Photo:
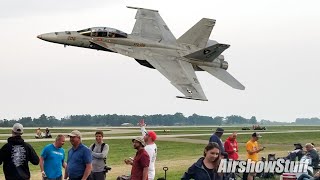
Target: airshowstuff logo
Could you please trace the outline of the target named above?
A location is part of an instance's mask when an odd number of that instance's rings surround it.
[[[285,173],[283,172],[290,173],[302,173],[307,172],[307,170],[309,162],[308,160],[304,161],[292,161],[283,159],[279,159],[275,161],[260,161],[254,162],[249,159],[248,161],[239,161],[222,159],[218,169],[219,174],[220,173],[237,173],[235,172],[242,173],[263,173],[261,172],[268,173]]]

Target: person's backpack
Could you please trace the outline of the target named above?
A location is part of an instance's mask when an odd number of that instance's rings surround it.
[[[100,151],[102,154],[103,149],[105,145],[105,143],[102,143],[101,145],[101,149]],[[95,147],[95,143],[93,143],[91,150],[93,151]]]
[[[103,149],[105,145],[105,143],[103,143],[102,142],[100,151],[102,154]],[[95,143],[94,142],[91,148],[91,151],[93,151],[95,147]],[[105,165],[106,163],[106,158],[103,158]]]

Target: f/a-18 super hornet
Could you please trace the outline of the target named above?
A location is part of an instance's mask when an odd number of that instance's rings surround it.
[[[149,68],[156,69],[170,81],[172,85],[185,95],[176,97],[181,98],[208,101],[197,78],[195,71],[206,71],[220,80],[232,87],[236,89],[244,90],[246,88],[231,75],[227,72],[228,64],[221,53],[230,46],[226,44],[221,44],[215,41],[209,39],[212,29],[215,24],[215,20],[206,18],[202,19],[180,37],[177,40],[161,17],[157,10],[134,7],[127,7],[138,10],[135,17],[136,21],[131,34],[127,34],[117,29],[106,27],[96,27],[75,31],[69,31],[48,33],[39,35],[38,38],[47,41],[60,44],[112,52],[117,53],[134,58],[140,64]]]

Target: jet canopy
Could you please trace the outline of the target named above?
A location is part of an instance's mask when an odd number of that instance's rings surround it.
[[[85,36],[98,37],[116,38],[127,38],[127,34],[119,30],[113,28],[103,27],[92,27],[94,28],[90,28],[77,31],[80,34]]]

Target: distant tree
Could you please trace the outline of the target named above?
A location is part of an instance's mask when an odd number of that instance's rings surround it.
[[[180,124],[185,124],[186,122],[186,118],[182,113],[178,112],[173,115],[173,119],[171,123],[170,122],[171,125]]]
[[[61,121],[57,119],[53,116],[49,116],[48,118],[47,116],[47,120],[48,120],[46,125],[44,126],[50,126],[48,127],[56,126],[60,126],[61,122]]]
[[[34,125],[32,121],[32,118],[30,117],[23,117],[19,120],[19,124],[20,123],[24,126],[29,126],[29,127]]]
[[[175,125],[211,125],[234,124],[257,124],[258,122],[255,116],[253,116],[249,119],[247,119],[237,115],[233,115],[225,117],[218,116],[214,117],[206,116],[202,116],[195,113],[188,117],[185,117],[182,113],[178,112],[174,114],[165,114],[143,115],[121,115],[113,114],[97,115],[93,116],[89,115],[73,115],[69,116],[59,119],[53,116],[47,116],[43,113],[39,118],[23,117],[18,121],[16,120],[8,120],[6,119],[0,120],[0,127],[11,127],[14,123],[19,122],[26,126],[35,127],[68,126],[119,126],[123,123],[130,123],[135,125],[140,121],[138,120],[144,119],[147,125],[164,125],[168,126]],[[297,118],[295,122],[297,124],[320,124],[320,119],[316,117],[312,118]],[[272,121],[268,120],[261,120],[260,123],[263,124],[272,124],[276,125],[283,124],[288,124],[288,123]]]
[[[48,124],[48,120],[46,115],[44,114],[43,114],[38,118],[34,118],[33,121],[35,126],[46,126]]]
[[[224,118],[219,116],[215,116],[217,117],[213,118],[213,124],[216,125],[222,125],[223,121]]]
[[[255,116],[252,116],[249,121],[250,124],[257,124],[257,120]]]
[[[192,114],[194,115],[188,117],[187,120],[188,124],[191,125],[215,125],[215,122],[213,118],[208,116],[201,116],[196,114]]]
[[[6,119],[4,119],[3,122],[3,127],[9,127],[10,125],[8,120]]]
[[[313,118],[308,119],[310,118],[297,118],[295,121],[296,124],[304,124],[309,125],[320,124],[320,119],[315,117]]]
[[[269,120],[264,120],[263,118],[260,122],[260,124],[265,125],[271,124],[273,123]]]
[[[188,117],[187,120],[188,125],[197,125],[197,119],[200,117],[196,114],[192,114],[194,115]]]
[[[92,120],[91,119],[91,115],[73,115],[69,117],[71,118],[70,119],[68,123],[69,125],[76,124],[79,126],[93,126]]]
[[[236,115],[230,115],[232,116],[227,116],[225,119],[226,124],[248,124],[249,122],[248,120],[240,116]]]

